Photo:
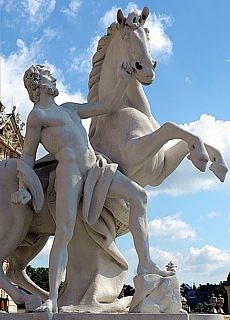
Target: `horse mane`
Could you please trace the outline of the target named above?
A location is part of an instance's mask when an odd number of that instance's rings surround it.
[[[98,42],[97,50],[92,59],[92,64],[93,66],[89,76],[88,86],[89,90],[88,96],[87,98],[88,102],[94,102],[99,101],[98,85],[99,83],[101,71],[108,47],[110,43],[117,31],[117,24],[118,23],[114,22],[107,29],[107,35],[104,35]]]

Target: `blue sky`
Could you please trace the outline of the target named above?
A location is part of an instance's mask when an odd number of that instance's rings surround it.
[[[84,102],[87,96],[87,81],[91,66],[91,57],[95,50],[98,39],[106,33],[106,29],[116,18],[117,9],[121,8],[126,15],[134,9],[140,10],[147,5],[150,10],[147,26],[150,30],[151,48],[152,55],[158,62],[156,73],[156,79],[153,84],[145,89],[154,116],[161,125],[167,121],[175,122],[190,131],[199,134],[204,141],[220,149],[230,166],[230,22],[229,18],[230,8],[230,0],[174,0],[138,1],[132,2],[103,0],[71,1],[50,0],[25,0],[21,1],[1,0],[1,100],[9,112],[14,104],[24,121],[32,106],[22,82],[23,73],[31,64],[44,63],[49,67],[58,80],[60,95],[57,99],[58,103],[69,101]],[[227,279],[230,263],[230,179],[228,174],[225,184],[220,183],[208,170],[204,173],[198,172],[186,158],[175,172],[160,187],[147,189],[149,193],[148,215],[151,252],[153,259],[162,267],[171,260],[178,266],[177,271],[180,282],[195,283],[217,283]],[[118,245],[130,264],[130,269],[126,283],[132,283],[137,262],[130,234],[118,239]],[[48,266],[48,252],[52,239],[43,251],[31,264],[35,266]],[[84,125],[89,126],[89,120]]]

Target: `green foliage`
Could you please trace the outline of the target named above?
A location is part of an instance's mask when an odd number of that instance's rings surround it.
[[[26,269],[26,271],[31,280],[35,282],[39,287],[47,291],[49,291],[49,269],[43,267],[35,268],[30,265],[28,265]]]
[[[199,303],[197,307],[196,308],[195,307],[193,311],[195,312],[202,313],[208,313],[210,312],[210,308],[211,308],[209,304],[205,302],[203,303]]]

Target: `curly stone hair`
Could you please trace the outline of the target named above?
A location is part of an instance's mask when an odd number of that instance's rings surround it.
[[[25,88],[27,89],[30,99],[33,103],[35,103],[39,102],[40,98],[40,91],[39,87],[40,83],[40,72],[43,67],[46,67],[43,65],[32,65],[29,69],[25,71],[23,79]]]

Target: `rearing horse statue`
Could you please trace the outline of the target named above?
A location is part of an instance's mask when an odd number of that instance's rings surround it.
[[[142,186],[158,186],[177,168],[186,155],[200,171],[205,171],[208,160],[212,162],[210,169],[223,182],[228,169],[226,164],[220,152],[216,149],[202,142],[200,138],[184,130],[174,123],[165,123],[161,127],[152,116],[149,103],[141,85],[149,85],[154,81],[155,75],[156,61],[150,56],[149,39],[149,31],[144,26],[150,11],[145,6],[140,15],[136,12],[130,13],[126,19],[120,9],[117,14],[117,23],[111,24],[106,35],[99,41],[97,51],[93,57],[93,67],[90,75],[88,101],[100,101],[113,90],[117,80],[116,66],[120,60],[128,61],[133,66],[134,72],[131,80],[127,87],[124,97],[113,113],[92,118],[89,134],[91,143],[95,149],[108,157],[114,162],[119,163],[119,170]],[[173,139],[182,139],[179,143],[166,150],[162,148],[166,142]]]
[[[145,6],[140,15],[136,12],[130,13],[126,19],[120,9],[117,15],[117,23],[113,23],[108,29],[108,34],[99,41],[98,49],[93,58],[93,68],[90,75],[88,101],[94,101],[103,100],[115,86],[117,79],[117,66],[121,61],[126,61],[132,65],[134,70],[132,78],[120,103],[112,113],[93,118],[89,134],[91,142],[95,150],[102,153],[114,162],[118,163],[120,171],[142,186],[158,186],[177,168],[186,155],[199,170],[205,171],[207,162],[212,161],[210,169],[223,182],[228,169],[220,151],[202,142],[200,138],[184,130],[172,123],[166,123],[160,126],[152,116],[150,106],[141,85],[148,85],[152,83],[155,77],[156,61],[151,58],[149,47],[149,32],[144,26],[150,11]],[[46,166],[39,164],[36,171],[42,182],[45,195],[45,202],[40,214],[35,214],[30,204],[14,206],[10,200],[10,195],[17,190],[18,186],[15,158],[0,162],[0,201],[1,205],[0,220],[1,229],[0,240],[0,263],[8,257],[10,264],[7,278],[0,267],[0,286],[13,298],[16,303],[25,303],[27,308],[32,310],[40,305],[40,299],[34,295],[29,295],[16,288],[8,279],[35,294],[39,294],[44,301],[48,293],[36,286],[27,276],[25,270],[27,264],[41,251],[50,235],[54,234],[55,230],[54,194],[54,182],[52,173],[55,171],[56,163],[46,161]],[[127,270],[127,263],[115,245],[115,237],[127,231],[128,216],[119,215],[119,209],[125,206],[116,207],[119,202],[111,200],[105,202],[105,207],[112,212],[117,220],[104,208],[97,224],[90,230],[88,225],[78,216],[76,226],[75,235],[69,247],[70,252],[65,284],[61,293],[59,306],[68,309],[70,305],[82,305],[88,303],[99,308],[106,303],[116,302],[116,298],[122,287],[125,274]],[[163,149],[164,144],[171,139],[182,139],[179,143],[166,150]],[[82,263],[84,259],[89,261],[87,271]],[[99,284],[102,278],[103,286]],[[81,207],[77,210],[80,214]],[[83,246],[88,242],[88,247]]]

